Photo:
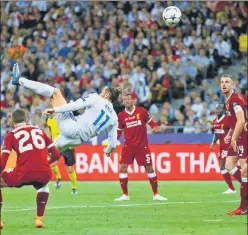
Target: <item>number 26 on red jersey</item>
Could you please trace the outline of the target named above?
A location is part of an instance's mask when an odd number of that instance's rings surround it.
[[[46,146],[45,141],[42,136],[43,135],[43,131],[39,129],[32,129],[30,133],[24,130],[22,130],[14,134],[14,136],[17,140],[20,139],[19,142],[19,152],[22,153],[31,150],[35,147],[38,149],[44,149]],[[32,139],[32,143],[27,143],[31,136]]]

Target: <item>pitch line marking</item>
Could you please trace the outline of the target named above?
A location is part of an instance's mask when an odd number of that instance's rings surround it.
[[[218,220],[202,220],[205,222],[219,222],[223,220],[220,219],[216,219]]]
[[[113,205],[115,204],[105,205],[83,205],[59,206],[52,206],[45,208],[48,209],[59,209],[78,208],[99,208],[118,207],[126,207],[145,206],[154,206],[161,205],[180,204],[201,204],[205,202],[192,202],[188,201],[190,202],[170,202],[152,203],[133,204],[119,204]],[[20,208],[14,209],[9,208],[3,209],[3,212],[8,212],[23,211],[27,211],[36,210],[36,207],[32,207],[34,208]],[[226,203],[239,202],[239,200],[232,200],[230,201],[221,201],[221,202],[222,203]],[[215,203],[221,203],[219,202],[217,202]]]

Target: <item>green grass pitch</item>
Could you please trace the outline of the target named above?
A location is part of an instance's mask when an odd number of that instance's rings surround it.
[[[159,191],[161,195],[168,198],[168,202],[156,202],[152,200],[152,195],[149,183],[145,181],[137,182],[129,182],[130,202],[114,202],[113,199],[121,195],[119,184],[116,180],[116,182],[78,182],[79,195],[71,195],[70,183],[65,181],[60,189],[56,190],[52,181],[50,184],[50,199],[48,203],[45,218],[45,229],[36,229],[34,226],[34,220],[36,212],[35,201],[36,191],[31,187],[24,187],[20,189],[3,189],[3,205],[2,216],[5,227],[0,233],[4,235],[60,235],[64,234],[69,235],[182,235],[243,235],[247,234],[247,216],[227,216],[225,212],[236,208],[239,203],[239,185],[235,184],[238,192],[234,195],[222,195],[221,192],[227,189],[225,183],[220,181],[173,181],[159,182]]]

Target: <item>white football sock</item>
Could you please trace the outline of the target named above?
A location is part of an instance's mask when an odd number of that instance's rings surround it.
[[[27,79],[23,77],[20,77],[19,81],[20,85],[21,85],[33,91],[37,94],[42,95],[40,96],[51,97],[53,95],[54,91],[54,87],[53,87],[49,85],[38,82],[32,81]]]

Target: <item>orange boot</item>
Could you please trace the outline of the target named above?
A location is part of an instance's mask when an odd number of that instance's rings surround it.
[[[3,229],[4,225],[1,219],[0,221],[0,229]]]
[[[44,224],[43,223],[43,217],[36,216],[36,218],[35,222],[36,228],[45,228]]]

